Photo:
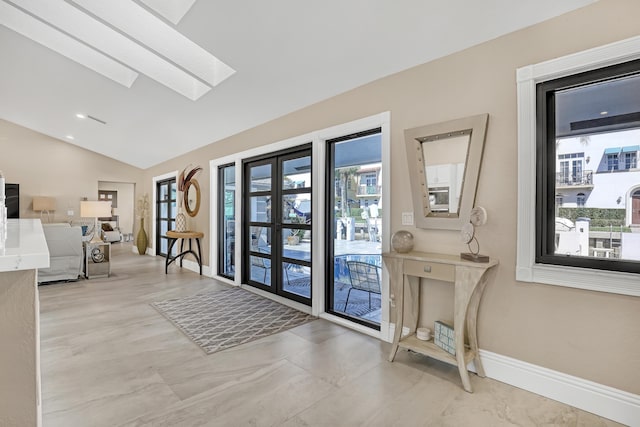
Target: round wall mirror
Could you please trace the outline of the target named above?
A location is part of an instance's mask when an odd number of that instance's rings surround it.
[[[184,196],[184,203],[185,209],[188,215],[192,217],[196,216],[199,210],[200,206],[200,189],[198,181],[194,179],[192,179],[186,183],[186,184],[183,196]]]

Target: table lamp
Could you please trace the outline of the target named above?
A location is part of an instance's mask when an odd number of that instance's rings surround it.
[[[80,210],[80,216],[87,218],[94,218],[94,234],[92,239],[89,243],[101,243],[102,241],[100,237],[100,230],[98,226],[98,217],[111,217],[111,202],[91,201],[81,201]]]
[[[43,212],[47,212],[48,222],[50,222],[50,211],[56,211],[56,203],[54,198],[41,196],[37,196],[33,198],[33,210],[37,212],[39,211],[42,219]]]

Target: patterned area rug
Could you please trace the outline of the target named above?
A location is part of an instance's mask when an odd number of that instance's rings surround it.
[[[240,288],[231,288],[225,290],[206,292],[187,297],[151,303],[157,310],[171,321],[191,339],[209,354],[277,333],[316,319],[315,317],[254,294]]]

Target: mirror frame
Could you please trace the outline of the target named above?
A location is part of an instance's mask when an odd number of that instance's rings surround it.
[[[469,222],[469,216],[474,204],[481,166],[489,114],[481,114],[464,118],[408,129],[404,130],[408,166],[411,186],[414,211],[415,224],[417,228],[460,230],[464,224]],[[453,134],[467,131],[471,132],[464,173],[459,209],[457,214],[435,214],[431,212],[429,200],[428,187],[422,147],[422,141],[433,139],[437,136],[447,137]]]
[[[190,217],[195,217],[199,211],[200,207],[200,203],[201,197],[200,187],[198,181],[193,178],[186,183],[185,188],[183,194],[183,199],[185,210]],[[195,208],[191,209],[189,205],[189,191],[192,185],[195,187],[196,193],[196,197]]]

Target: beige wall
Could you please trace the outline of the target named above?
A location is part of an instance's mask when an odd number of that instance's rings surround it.
[[[143,170],[33,131],[0,119],[0,168],[3,172],[7,182],[20,184],[20,218],[38,218],[40,214],[32,210],[32,200],[34,196],[50,196],[56,199],[56,211],[52,215],[52,222],[66,221],[80,218],[80,202],[83,196],[91,200],[97,200],[99,181],[127,182],[142,185]],[[66,215],[69,210],[73,210],[74,216]]]
[[[490,114],[484,161],[477,196],[477,204],[488,209],[489,223],[477,230],[483,251],[500,260],[499,270],[487,288],[480,310],[479,339],[484,349],[635,393],[640,393],[640,298],[630,297],[515,281],[517,170],[516,68],[554,58],[640,34],[640,2],[633,0],[602,0],[588,7],[433,62],[390,76],[172,160],[147,171],[145,182],[150,193],[150,177],[181,168],[190,163],[200,164],[206,169],[199,179],[204,197],[200,213],[192,226],[209,234],[209,181],[208,160],[385,111],[391,111],[391,175],[391,216],[392,232],[400,228],[401,211],[412,211],[403,139],[403,129],[486,112]],[[456,253],[466,249],[459,243],[458,232],[410,229],[416,235],[416,249]],[[437,295],[448,293],[438,284],[433,284]],[[208,242],[205,237],[204,251],[208,253]],[[384,60],[384,52],[380,52],[380,60]]]

